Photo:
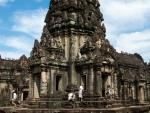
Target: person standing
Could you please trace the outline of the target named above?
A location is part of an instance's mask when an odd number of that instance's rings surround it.
[[[79,87],[79,100],[82,101],[83,101],[83,91],[84,89],[82,85]]]

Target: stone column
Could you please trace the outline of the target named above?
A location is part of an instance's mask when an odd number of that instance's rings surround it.
[[[97,71],[96,77],[97,87],[96,85],[97,90],[97,94],[101,97],[102,97],[102,75],[100,71]]]
[[[115,72],[114,77],[114,94],[115,98],[118,98],[118,87],[117,78],[117,74]]]
[[[111,75],[108,75],[107,84],[107,85],[111,86]],[[107,86],[106,87],[107,89]]]
[[[88,77],[89,76],[88,78],[89,80],[88,90],[90,94],[93,94],[94,92],[94,75],[93,66],[90,66],[89,73]]]
[[[50,72],[50,94],[53,94],[54,92],[54,78],[55,80],[54,75],[55,71],[52,67],[51,69]]]
[[[136,100],[136,88],[134,84],[132,87],[132,91],[133,99]]]
[[[128,96],[128,85],[125,81],[124,86],[124,99],[127,100]]]
[[[37,78],[37,76],[33,75],[34,79],[33,80],[33,86],[34,84],[33,93],[34,99],[40,98],[39,97],[39,91],[38,82],[39,82]]]
[[[46,67],[42,67],[41,70],[41,78],[40,91],[40,95],[43,96],[47,96],[47,89],[48,91],[47,86],[47,76]]]
[[[147,88],[148,95],[147,93],[148,99],[149,102],[150,98],[150,85],[148,83],[148,90]]]
[[[70,41],[69,45],[70,43],[69,53],[69,57],[70,69],[71,83],[72,84],[77,85],[78,77],[78,75],[75,68],[75,63],[74,62],[78,53],[79,49],[79,45],[78,40],[79,37],[75,35],[74,36],[71,32]]]
[[[29,77],[29,93],[28,98],[29,100],[34,98],[34,85],[33,76],[30,72]]]

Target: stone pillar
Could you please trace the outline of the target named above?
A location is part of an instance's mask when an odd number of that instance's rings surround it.
[[[47,74],[46,69],[47,68],[43,67],[41,69],[41,78],[40,91],[40,95],[43,96],[47,96],[47,92],[48,91],[47,87],[48,89],[47,84]]]
[[[111,75],[108,75],[107,84],[107,85],[111,86]],[[107,86],[106,87],[107,89]]]
[[[89,76],[88,74],[89,78],[88,76],[89,81],[88,90],[89,93],[92,94],[94,93],[94,75],[93,66],[91,66],[89,70]]]
[[[30,72],[29,79],[29,93],[28,98],[29,100],[34,98],[34,83],[32,74]]]
[[[136,100],[136,88],[134,84],[132,87],[132,91],[133,99]]]
[[[33,95],[34,99],[38,99],[39,97],[39,92],[38,81],[39,83],[37,76],[33,75],[34,79],[33,80],[34,89],[33,87]]]
[[[50,94],[54,94],[54,80],[55,80],[54,76],[55,70],[52,68],[51,67],[50,74]]]
[[[114,84],[113,82],[114,86],[114,94],[115,98],[118,98],[118,87],[117,78],[117,74],[115,72],[114,77],[114,82],[113,80]]]
[[[102,97],[102,75],[100,71],[97,71],[96,77],[97,87],[96,85],[97,90],[97,94],[101,97]]]
[[[124,84],[124,91],[123,96],[124,94],[124,99],[127,100],[128,96],[128,86],[126,82]]]
[[[69,42],[69,68],[70,66],[69,72],[70,70],[69,74],[71,81],[70,79],[71,83],[72,84],[77,85],[78,77],[78,75],[75,68],[75,63],[74,62],[77,56],[79,50],[79,46],[78,39],[79,37],[75,35],[73,35],[72,32],[69,38],[70,39]]]
[[[148,91],[147,97],[148,95],[148,102],[150,99],[150,85],[148,83],[147,87],[148,85],[147,93]]]

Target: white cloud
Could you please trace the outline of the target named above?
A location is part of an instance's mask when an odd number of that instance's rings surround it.
[[[127,51],[131,53],[139,53],[143,56],[144,56],[146,60],[148,60],[147,57],[147,55],[150,55],[150,28],[149,30],[142,31],[138,32],[130,33],[121,34],[118,38],[117,36],[118,40],[116,44],[116,49],[119,51]]]
[[[23,52],[15,51],[0,51],[0,54],[2,58],[6,58],[17,59],[21,57],[22,55],[26,54],[26,55],[29,53],[25,52],[27,53]],[[27,56],[27,57],[28,57],[29,56]]]
[[[14,31],[25,33],[33,37],[33,38],[37,38],[39,39],[41,35],[43,26],[44,24],[44,20],[46,15],[47,9],[38,9],[34,10],[24,11],[16,12],[14,15],[14,19],[13,17],[14,23],[14,24],[12,28],[13,32]]]
[[[31,51],[33,45],[33,41],[27,37],[19,36],[0,36],[0,44],[3,48],[4,49],[0,49],[0,54],[2,57],[3,58],[12,58],[17,59],[24,54],[27,55],[28,58]]]
[[[44,24],[44,21],[47,9],[35,9],[37,10],[19,11],[18,13],[18,11],[14,13],[13,20],[14,24],[13,22],[12,30],[15,34],[19,34],[19,37],[18,35],[14,35],[0,36],[0,45],[7,49],[0,50],[0,54],[2,54],[2,57],[15,58],[19,58],[22,54],[26,54],[28,56],[32,49],[34,40],[35,38],[38,39],[40,38]]]
[[[112,26],[110,26],[110,27],[115,26],[112,29],[116,32],[126,32],[134,30],[140,30],[144,28],[145,27],[144,25],[148,23],[150,26],[149,22],[150,16],[150,1],[148,0],[136,0],[132,1],[126,0],[103,0],[102,5],[104,16],[105,19],[109,27],[110,23]]]
[[[28,38],[27,37],[17,36],[0,36],[0,40],[1,38],[0,43],[0,44],[4,46],[9,47],[16,49],[20,51],[24,51],[28,52],[31,51],[31,46],[32,48],[31,42],[33,41],[28,40]]]
[[[105,22],[107,30],[107,37],[114,46],[119,51],[123,51],[133,53],[137,52],[141,54],[144,58],[146,61],[150,60],[150,57],[148,60],[150,48],[150,39],[149,41],[150,35],[150,21],[149,23],[150,17],[150,0],[101,0],[101,8],[102,12],[104,15]]]
[[[0,6],[4,6],[9,2],[14,2],[16,0],[0,0]]]

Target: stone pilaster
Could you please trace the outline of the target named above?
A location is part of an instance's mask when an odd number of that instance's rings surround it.
[[[33,76],[31,73],[29,76],[29,93],[28,98],[29,100],[34,98],[34,83],[32,75]]]
[[[89,75],[88,80],[89,78],[88,82],[89,80],[88,91],[91,95],[92,94],[94,93],[94,71],[92,65],[89,70],[89,74],[88,77]]]
[[[46,67],[42,67],[41,70],[41,78],[40,91],[40,95],[43,96],[47,96],[48,89],[46,88],[48,88],[47,85],[48,84],[47,81],[47,72]]]
[[[78,75],[75,68],[75,63],[74,62],[75,60],[79,49],[78,40],[79,37],[75,35],[73,35],[73,31],[72,30],[70,31],[71,33],[69,38],[68,36],[69,40],[69,50],[68,48],[69,54],[69,64],[70,70],[69,75],[71,80],[70,81],[71,84],[77,85],[78,77]]]
[[[33,75],[33,95],[34,99],[40,98],[39,97],[39,83],[37,82],[40,82],[38,78],[38,77]]]
[[[124,94],[124,100],[127,100],[128,96],[128,87],[127,83],[124,83],[124,91],[123,96]]]
[[[52,68],[51,67],[50,74],[50,94],[54,94],[54,76],[55,70]]]
[[[102,75],[100,71],[97,71],[96,76],[96,80],[97,84],[96,89],[98,91],[96,91],[99,96],[102,96]]]
[[[118,89],[117,78],[117,74],[115,72],[114,77],[114,82],[113,80],[114,84],[113,82],[114,86],[114,94],[115,98],[118,98]]]

